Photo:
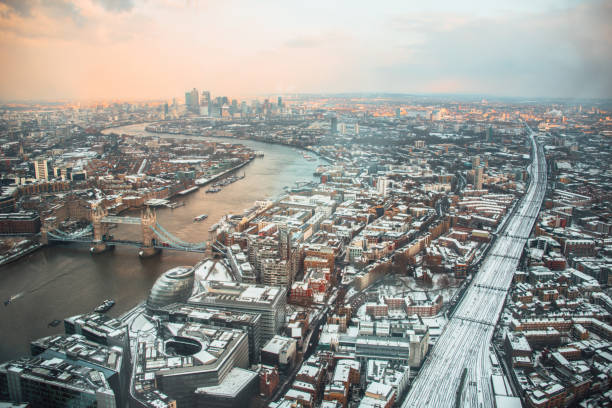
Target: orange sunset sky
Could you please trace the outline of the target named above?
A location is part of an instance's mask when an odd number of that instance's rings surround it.
[[[172,98],[191,88],[208,89],[215,95],[251,96],[264,93],[321,92],[327,93],[348,92],[456,93],[509,96],[612,97],[612,1],[440,1],[434,2],[412,1],[317,1],[299,2],[277,1],[68,0],[0,0],[0,59],[2,63],[0,98],[4,101],[36,99],[145,98]]]

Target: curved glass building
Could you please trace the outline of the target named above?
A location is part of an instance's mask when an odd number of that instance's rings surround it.
[[[192,292],[194,284],[194,268],[186,266],[178,266],[167,271],[157,279],[150,292],[147,302],[147,308],[155,310],[167,305],[178,302],[184,302],[188,299]]]

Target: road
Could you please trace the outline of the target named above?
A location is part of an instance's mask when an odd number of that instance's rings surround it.
[[[529,236],[541,206],[546,189],[546,164],[542,146],[536,143],[534,133],[528,128],[532,149],[532,162],[528,169],[531,179],[527,192],[518,204],[516,211],[511,214],[510,219],[501,231],[456,309],[454,314],[426,360],[402,404],[402,408],[443,407],[493,407],[495,403],[490,383],[491,365],[488,353],[494,329],[503,308],[504,302],[526,241]],[[460,390],[461,377],[463,370],[467,368],[467,375]]]

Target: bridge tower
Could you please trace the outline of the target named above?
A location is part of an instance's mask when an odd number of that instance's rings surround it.
[[[46,216],[42,221],[40,233],[41,233],[40,243],[44,245],[48,245],[49,241],[48,240],[48,232],[53,230],[57,228],[57,222],[58,218],[56,213],[54,211],[50,216]]]
[[[48,245],[48,234],[47,236],[48,231],[48,227],[43,223],[43,224],[41,227],[40,232],[41,234],[40,243],[44,245]]]
[[[91,212],[91,218],[93,226],[93,244],[90,249],[91,253],[100,253],[105,251],[109,248],[104,241],[104,237],[108,232],[108,228],[106,224],[101,221],[107,214],[106,210],[101,207],[103,206],[97,205]]]
[[[141,216],[142,236],[142,246],[139,252],[139,257],[149,257],[154,255],[159,251],[154,245],[156,236],[154,232],[151,227],[155,226],[157,222],[156,217],[156,213],[149,208],[148,206]]]

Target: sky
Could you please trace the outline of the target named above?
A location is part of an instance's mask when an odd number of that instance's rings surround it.
[[[502,1],[480,0],[321,1],[155,0],[0,0],[0,100],[29,100],[162,99],[182,96],[187,89],[210,90],[213,96],[250,97],[263,94],[377,92],[571,98],[612,98],[612,0],[522,0]]]

